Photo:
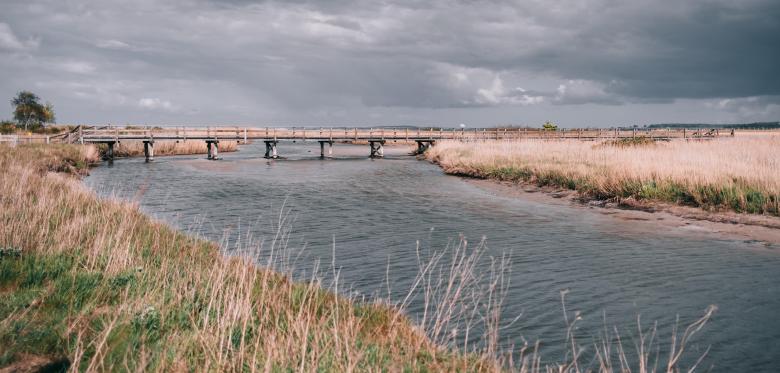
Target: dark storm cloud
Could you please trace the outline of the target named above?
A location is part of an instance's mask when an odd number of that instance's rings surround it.
[[[780,3],[774,0],[720,1],[618,1],[614,0],[530,1],[409,1],[403,2],[338,0],[316,1],[181,0],[161,2],[146,0],[132,2],[87,0],[69,1],[6,1],[0,14],[0,88],[4,94],[23,88],[42,90],[75,111],[92,102],[91,112],[128,113],[127,117],[159,120],[189,116],[199,118],[294,118],[302,111],[368,110],[381,107],[418,109],[435,108],[516,107],[529,109],[541,105],[598,105],[608,107],[649,103],[673,103],[683,99],[711,100],[700,106],[731,113],[761,113],[774,116],[780,88]]]

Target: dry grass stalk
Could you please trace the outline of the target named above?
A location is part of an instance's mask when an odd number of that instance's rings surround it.
[[[206,154],[207,152],[206,142],[197,140],[175,141],[160,140],[154,142],[154,156]],[[117,144],[114,150],[115,156],[122,157],[136,157],[144,155],[144,147],[142,142],[138,141],[125,141]],[[219,141],[219,152],[233,152],[237,150],[238,146],[237,142],[233,141]]]
[[[722,138],[705,141],[674,141],[632,146],[612,146],[607,143],[544,140],[495,141],[466,143],[447,141],[440,142],[427,153],[427,157],[440,165],[448,173],[506,180],[530,182],[542,186],[549,185],[577,190],[587,197],[598,199],[634,199],[657,200],[716,209],[724,209],[753,213],[780,214],[780,158],[780,135]]]
[[[470,249],[465,241],[446,253],[433,253],[428,259],[419,255],[420,273],[406,300],[394,307],[381,300],[366,302],[338,295],[338,273],[330,285],[315,277],[304,283],[291,281],[284,264],[290,261],[285,217],[280,213],[278,234],[263,244],[244,236],[236,257],[225,257],[216,244],[184,235],[140,213],[137,206],[124,202],[98,199],[75,178],[54,171],[79,172],[98,158],[94,147],[60,146],[23,146],[16,148],[0,147],[0,366],[14,364],[14,360],[31,353],[68,358],[72,368],[90,371],[263,371],[276,370],[375,371],[379,370],[494,371],[509,369],[524,372],[628,371],[631,365],[622,350],[599,352],[600,366],[585,367],[578,363],[579,352],[559,364],[543,365],[535,347],[529,354],[527,345],[518,351],[499,347],[500,309],[507,286],[508,259],[493,259],[488,275],[477,265],[483,257],[482,245]],[[679,356],[692,335],[709,317],[710,312],[677,342],[666,372],[679,371]],[[416,325],[402,311],[410,299],[424,299],[424,312]],[[268,267],[257,267],[258,257],[263,257]],[[621,360],[620,368],[614,368],[611,362]],[[479,329],[482,338],[470,338]],[[572,350],[580,351],[572,337]]]

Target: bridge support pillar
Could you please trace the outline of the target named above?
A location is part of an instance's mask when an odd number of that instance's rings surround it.
[[[219,141],[215,140],[206,140],[207,150],[207,159],[212,160],[217,160],[219,159],[218,154],[218,145]]]
[[[144,146],[144,150],[145,160],[147,163],[153,161],[154,157],[154,142],[152,141],[143,141]]]
[[[433,145],[434,141],[416,141],[418,146],[415,154],[422,154],[427,150]]]
[[[321,154],[320,153],[320,158],[326,158],[325,147],[327,143],[327,156],[328,158],[332,157],[332,148],[333,142],[331,141],[319,141]]]
[[[114,159],[114,149],[115,141],[109,141],[111,142],[106,142],[107,146],[107,150],[104,156],[104,159],[111,161],[115,160]]]
[[[383,146],[385,142],[384,140],[380,140],[378,141],[369,141],[370,149],[370,158],[383,158],[384,154]]]
[[[278,158],[277,149],[277,142],[275,141],[265,141],[266,149],[265,154],[265,158],[268,159],[274,159]]]

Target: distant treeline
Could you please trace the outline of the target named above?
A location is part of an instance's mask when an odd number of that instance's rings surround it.
[[[728,124],[688,123],[677,123],[655,124],[648,125],[647,128],[676,128],[680,129],[685,128],[724,128],[747,129],[780,129],[780,122],[756,122],[752,123]]]

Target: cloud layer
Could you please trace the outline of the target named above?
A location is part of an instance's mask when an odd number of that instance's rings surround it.
[[[17,90],[30,89],[53,102],[61,120],[75,122],[215,123],[278,124],[458,124],[530,123],[549,118],[570,126],[680,121],[780,120],[780,3],[774,0],[632,1],[599,0],[541,1],[407,1],[403,2],[335,0],[309,2],[173,0],[162,3],[150,0],[12,1],[4,3],[0,21],[0,93],[10,98]]]

